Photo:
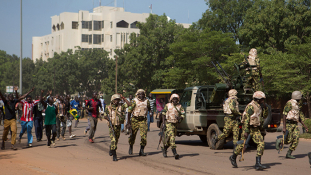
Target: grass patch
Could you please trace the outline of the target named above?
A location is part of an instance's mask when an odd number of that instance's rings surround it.
[[[300,134],[300,138],[309,139],[311,139],[311,133],[302,133],[304,134]]]

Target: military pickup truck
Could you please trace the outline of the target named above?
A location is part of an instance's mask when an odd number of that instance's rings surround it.
[[[223,70],[224,74],[221,74],[220,70],[214,65],[220,75],[222,76],[226,83],[217,83],[214,85],[209,85],[189,87],[184,90],[180,98],[180,102],[186,111],[186,117],[182,122],[178,124],[177,131],[177,136],[190,135],[198,135],[202,142],[207,142],[209,146],[212,144],[212,140],[216,134],[219,135],[222,133],[224,126],[224,119],[225,115],[223,109],[223,104],[227,96],[228,91],[235,88],[238,92],[237,96],[238,98],[240,112],[243,113],[248,103],[252,101],[252,96],[254,92],[250,89],[245,88],[244,86],[247,76],[241,76],[240,73],[239,66],[235,65],[238,73],[235,77],[229,78],[218,62],[219,67]],[[276,132],[281,120],[281,111],[278,109],[273,109],[267,104],[269,111],[268,116],[265,120],[263,126],[265,130],[262,131],[263,136],[268,132]],[[219,141],[216,145],[216,149],[221,149],[225,143],[233,139],[232,134],[224,140]],[[158,123],[158,127],[160,127],[161,122],[159,119]],[[240,129],[241,131],[242,125],[241,124]]]

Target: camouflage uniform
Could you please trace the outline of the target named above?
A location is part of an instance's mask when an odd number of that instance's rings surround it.
[[[167,115],[169,110],[169,105],[173,105],[173,103],[170,103],[165,106],[162,113],[165,116],[167,116],[166,118],[167,120],[166,125],[166,129],[165,133],[167,141],[166,144],[167,147],[171,146],[171,150],[172,149],[176,148],[175,139],[177,132],[177,125],[182,121],[185,116],[185,111],[183,107],[179,104],[173,107],[175,108],[179,108],[177,112],[178,114],[175,116],[179,116],[183,118],[180,121],[174,120],[169,119],[168,115]]]
[[[252,88],[254,92],[257,91],[258,91],[262,88],[260,82],[260,61],[258,57],[257,56],[257,50],[255,49],[251,49],[249,53],[249,55],[245,61],[245,62],[241,63],[246,67],[246,78],[247,76],[246,84],[245,88]]]
[[[110,149],[112,150],[116,150],[117,148],[118,141],[120,136],[121,128],[121,124],[125,123],[124,122],[124,113],[127,107],[127,105],[125,102],[122,106],[121,104],[117,106],[113,104],[106,106],[105,110],[104,115],[105,116],[109,117],[109,120],[111,120],[113,126],[115,137],[114,136],[111,128],[109,123],[108,122],[109,129],[109,133],[111,141]],[[116,117],[113,117],[113,112],[116,112],[117,110]]]
[[[133,117],[130,118],[131,122],[132,134],[130,135],[128,140],[130,145],[134,145],[136,137],[139,128],[140,132],[141,140],[140,145],[142,146],[146,146],[147,142],[147,132],[148,128],[147,121],[147,113],[143,114],[143,116],[140,116],[140,113],[135,113],[136,101],[145,102],[143,101],[147,100],[147,105],[145,111],[150,111],[150,103],[148,99],[143,100],[139,100],[136,96],[136,98],[132,100],[131,104],[132,104],[130,109],[129,107],[129,113],[133,113]]]
[[[297,121],[286,119],[286,129],[289,133],[287,137],[287,138],[284,143],[287,144],[291,144],[289,148],[289,150],[294,151],[298,145],[299,141],[299,136],[300,132],[298,126],[298,121]],[[286,103],[286,104],[283,111],[283,114],[287,116],[288,114],[292,109],[292,104],[291,100]],[[302,108],[301,104],[300,102],[298,106],[299,108],[299,119],[302,123],[303,122],[305,121],[305,117],[303,113],[302,113],[300,109]]]
[[[233,144],[236,145],[238,140],[239,134],[239,121],[241,114],[239,111],[237,99],[238,98],[234,96],[233,98],[229,98],[227,99],[229,104],[228,104],[231,111],[231,114],[226,114],[225,119],[224,117],[225,125],[223,131],[224,132],[220,135],[219,135],[217,139],[220,140],[224,139],[229,136],[230,133],[233,132]]]
[[[260,109],[261,109],[261,107],[256,101],[252,101],[253,105],[248,105],[247,106],[243,114],[242,123],[243,123],[242,140],[244,140],[246,139],[244,135],[244,133],[246,133],[250,134],[255,144],[256,142],[257,146],[257,157],[261,157],[263,154],[264,150],[264,146],[265,146],[263,137],[260,130],[262,129],[264,118],[266,118],[268,114],[268,108],[265,108],[261,113],[260,111],[259,120],[261,120],[257,122],[261,123],[257,126],[251,125],[252,121],[251,122],[251,117],[253,119],[251,116],[255,113],[254,105],[258,106],[256,107]],[[238,144],[234,153],[234,154],[239,155],[243,148],[243,144]]]

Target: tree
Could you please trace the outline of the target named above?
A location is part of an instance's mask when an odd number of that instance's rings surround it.
[[[233,35],[236,41],[239,41],[240,44],[243,44],[243,40],[241,40],[241,39],[238,32],[239,32],[240,27],[243,26],[244,18],[245,15],[247,10],[253,5],[253,1],[249,0],[210,0],[208,1],[206,0],[206,3],[209,7],[196,24],[198,28],[202,29],[206,29],[209,28],[209,29],[217,31],[221,31],[225,33],[233,33]]]
[[[238,48],[233,38],[233,35],[229,33],[223,33],[220,31],[211,31],[207,29],[202,31],[192,27],[189,28],[182,31],[179,38],[170,46],[171,56],[167,58],[167,65],[173,65],[165,74],[165,81],[164,85],[170,88],[184,88],[188,86],[211,84],[218,82],[218,76],[216,72],[214,67],[212,66],[211,61],[215,61],[224,62],[227,58],[221,55],[230,55],[230,53],[238,52]]]
[[[310,36],[311,32],[311,21],[310,0],[291,0],[287,1],[283,0],[256,0],[253,6],[247,10],[245,17],[244,24],[239,32],[239,37],[244,41],[244,45],[249,48],[253,47],[266,49],[270,47],[278,50],[284,52],[286,51],[286,44],[299,44],[306,43],[306,38]]]
[[[137,23],[137,25],[140,30],[140,34],[138,37],[134,32],[130,36],[130,44],[125,44],[124,49],[116,50],[115,51],[118,57],[118,77],[118,84],[122,84],[121,88],[117,89],[121,91],[131,92],[135,89],[143,88],[149,91],[158,88],[166,88],[163,85],[164,80],[163,75],[164,72],[172,66],[166,64],[165,59],[172,54],[169,49],[169,47],[178,37],[179,31],[184,29],[181,25],[177,25],[173,19],[169,21],[165,14],[161,16],[150,14],[145,23]],[[114,89],[114,85],[110,82],[114,82],[114,77],[109,75],[109,80],[104,80],[105,86],[103,90],[106,92],[112,93],[109,89]],[[111,73],[114,74],[113,65],[111,65]],[[110,83],[107,87],[109,81]]]

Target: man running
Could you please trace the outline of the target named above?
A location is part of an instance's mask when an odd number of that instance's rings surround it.
[[[92,94],[93,98],[91,100],[90,99],[86,105],[86,108],[89,112],[89,117],[88,117],[90,121],[91,125],[89,136],[89,142],[94,143],[94,141],[93,140],[97,125],[99,112],[99,108],[101,108],[101,111],[104,111],[104,109],[102,109],[101,102],[97,99],[97,95],[95,92]],[[99,119],[102,120],[102,118]]]

